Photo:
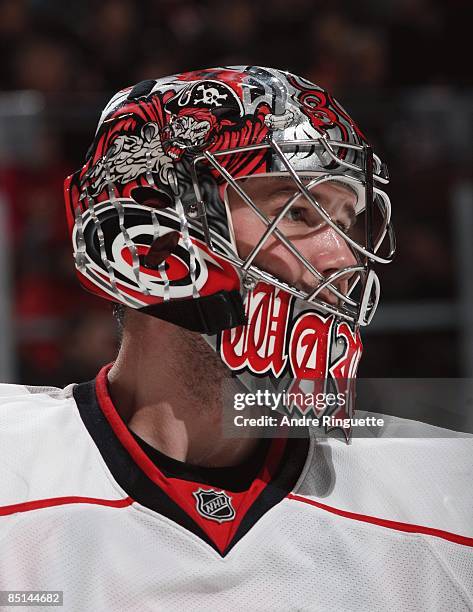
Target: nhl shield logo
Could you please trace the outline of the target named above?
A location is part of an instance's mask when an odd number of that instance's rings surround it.
[[[205,490],[200,488],[196,491],[192,493],[196,499],[196,509],[199,514],[205,518],[216,521],[220,523],[233,520],[235,516],[235,511],[231,503],[232,498],[223,491],[216,491],[212,489]]]

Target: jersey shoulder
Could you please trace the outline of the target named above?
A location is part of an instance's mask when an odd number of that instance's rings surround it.
[[[110,491],[110,480],[108,471],[80,416],[72,391],[74,384],[62,389],[51,387],[29,387],[24,385],[0,384],[0,472],[2,476],[2,486],[0,490],[0,516],[2,507],[34,501],[68,496],[107,497]]]
[[[18,384],[4,383],[0,383],[0,399],[7,397],[24,395],[29,394],[28,387],[29,386]]]
[[[410,559],[415,558],[417,567],[426,568],[422,580],[440,584],[452,584],[452,575],[461,598],[471,603],[473,596],[471,577],[473,573],[473,526],[471,511],[473,504],[473,488],[470,483],[473,464],[473,436],[418,422],[382,415],[374,415],[384,418],[383,430],[367,432],[367,437],[354,437],[349,445],[338,439],[320,437],[316,430],[312,430],[310,454],[305,470],[289,499],[308,521],[318,519],[329,525],[332,538],[339,538],[345,544],[351,533],[358,543],[364,539],[371,549],[378,541],[387,556],[394,553],[398,562],[402,558],[402,566],[408,568]]]
[[[0,384],[0,434],[4,443],[8,444],[8,439],[13,441],[20,431],[22,436],[26,439],[38,430],[45,429],[55,430],[60,424],[62,415],[66,414],[74,403],[72,392],[73,385],[65,388],[31,386],[15,384]]]
[[[414,421],[383,415],[374,415],[384,420],[384,426],[376,431],[367,431],[365,437],[354,437],[349,445],[338,439],[319,437],[316,430],[312,430],[310,458],[294,492],[322,502],[334,510],[351,513],[359,520],[383,520],[427,527],[473,538],[473,524],[471,520],[471,509],[473,505],[473,489],[470,483],[473,466],[473,436]]]
[[[4,383],[0,383],[0,406],[7,405],[12,400],[18,400],[22,398],[25,402],[33,402],[40,398],[44,399],[48,396],[52,400],[71,398],[72,394],[73,384],[64,388],[60,388],[51,386],[33,386],[18,384]]]

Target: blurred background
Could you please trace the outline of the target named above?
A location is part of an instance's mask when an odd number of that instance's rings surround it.
[[[116,331],[110,305],[82,291],[76,282],[65,222],[62,188],[63,178],[81,165],[103,106],[114,91],[147,78],[218,65],[259,64],[294,71],[333,91],[375,145],[376,152],[388,163],[392,179],[390,190],[398,239],[398,254],[394,264],[382,270],[382,306],[364,337],[365,350],[360,375],[374,377],[448,377],[473,376],[473,200],[472,196],[473,86],[467,45],[471,36],[471,0],[369,0],[320,2],[316,0],[233,0],[229,2],[182,0],[107,0],[83,2],[56,0],[0,0],[0,317],[0,381],[60,385],[92,378],[103,363],[113,359],[116,348]]]

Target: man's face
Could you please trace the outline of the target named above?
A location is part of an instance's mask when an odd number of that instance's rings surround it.
[[[293,244],[304,257],[325,277],[341,269],[358,263],[352,251],[344,239],[322,219],[320,215],[302,194],[278,224],[278,228]],[[255,265],[303,291],[312,292],[320,283],[276,236],[270,235],[254,261]],[[292,179],[281,177],[255,177],[241,180],[240,185],[264,215],[271,221],[280,213],[290,198],[298,191]],[[346,232],[352,232],[356,218],[355,211],[357,200],[356,192],[339,182],[329,181],[311,188],[311,192],[316,200],[336,223]],[[229,186],[227,194],[231,213],[235,238],[239,256],[244,259],[249,255],[267,228],[236,191]],[[330,290],[323,290],[318,297],[332,304],[338,304],[338,299]],[[348,290],[349,276],[347,275],[332,283],[344,294]]]

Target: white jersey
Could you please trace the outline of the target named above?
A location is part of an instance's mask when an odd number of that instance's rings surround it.
[[[61,590],[66,612],[131,612],[187,610],[270,611],[310,610],[323,611],[473,611],[473,508],[472,477],[473,438],[467,436],[435,437],[441,431],[429,426],[430,438],[395,437],[418,423],[385,416],[384,437],[356,439],[349,445],[311,432],[310,440],[273,440],[258,474],[245,490],[224,490],[206,483],[168,475],[157,467],[134,438],[115,410],[107,391],[106,374],[103,370],[96,381],[58,391],[13,385],[0,385],[0,590]]]

